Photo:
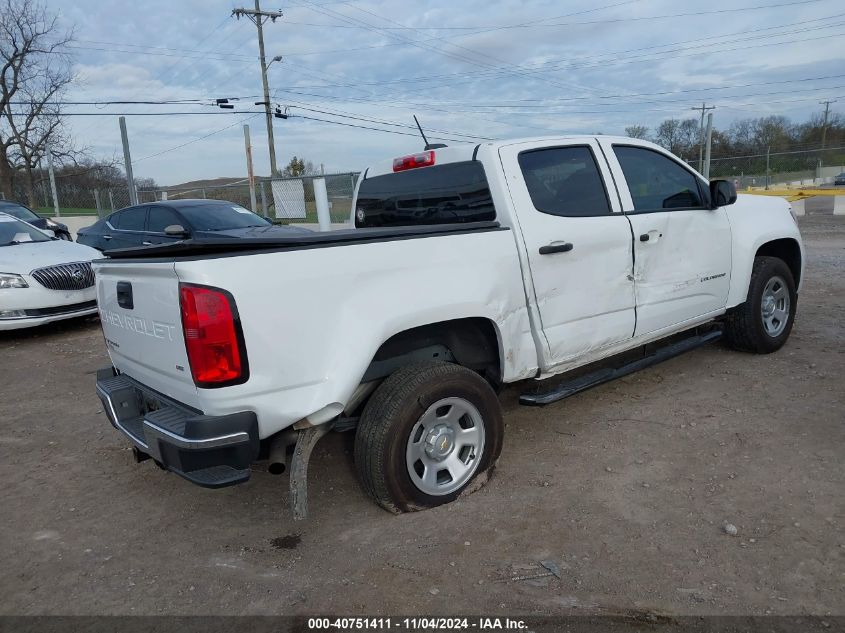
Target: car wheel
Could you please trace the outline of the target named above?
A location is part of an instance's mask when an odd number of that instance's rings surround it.
[[[355,463],[362,485],[371,498],[383,508],[394,513],[420,510],[448,503],[469,489],[474,490],[487,480],[501,451],[503,435],[503,422],[500,404],[491,386],[477,373],[458,365],[442,362],[413,363],[394,372],[376,390],[365,407],[358,426],[355,441]]]
[[[795,318],[797,303],[795,284],[791,271],[783,260],[773,257],[757,257],[754,261],[747,299],[745,303],[733,309],[728,315],[725,322],[725,335],[728,342],[735,349],[757,353],[771,353],[781,348],[789,337]]]

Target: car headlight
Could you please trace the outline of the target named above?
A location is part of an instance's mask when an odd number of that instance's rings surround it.
[[[21,288],[27,288],[28,285],[21,275],[9,273],[0,273],[0,289]]]

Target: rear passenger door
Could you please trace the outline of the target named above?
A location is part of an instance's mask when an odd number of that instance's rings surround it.
[[[731,258],[731,232],[725,208],[709,209],[709,184],[673,156],[657,148],[617,143],[609,139],[601,139],[602,144],[618,182],[624,210],[631,222],[634,237],[635,263],[634,273],[637,304],[637,336],[672,328],[725,308],[730,282]]]
[[[147,206],[141,205],[124,209],[119,213],[117,218],[112,222],[114,229],[111,233],[112,237],[109,244],[109,248],[114,249],[141,246],[146,239],[145,232],[146,228]]]
[[[548,348],[547,369],[628,340],[633,336],[635,320],[632,274],[632,240],[629,222],[623,213],[606,163],[596,140],[571,144],[563,142],[519,143],[502,147],[500,151],[509,190],[517,215],[518,226],[527,254],[534,298]]]

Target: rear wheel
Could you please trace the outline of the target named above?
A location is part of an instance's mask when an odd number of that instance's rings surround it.
[[[428,362],[408,365],[396,371],[383,382],[369,400],[362,414],[355,440],[355,464],[364,489],[383,508],[395,513],[419,510],[451,502],[463,492],[486,481],[501,451],[503,424],[499,401],[490,385],[476,373],[458,365],[441,362]]]
[[[758,353],[771,353],[781,348],[789,336],[793,325],[796,310],[797,298],[793,276],[789,268],[783,260],[773,257],[756,257],[754,263],[746,302],[730,311],[726,320],[725,335],[730,345],[737,349]]]

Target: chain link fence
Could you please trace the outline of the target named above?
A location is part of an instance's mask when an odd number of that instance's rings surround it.
[[[845,170],[845,153],[841,147],[822,151],[817,149],[807,150],[766,151],[764,147],[760,152],[742,156],[712,157],[709,174],[711,179],[722,178],[733,181],[738,189],[761,187],[777,188],[807,186],[819,186],[832,185],[835,176]],[[692,166],[697,167],[697,161],[688,161]]]
[[[359,172],[345,172],[336,174],[315,175],[289,178],[258,178],[255,183],[255,212],[278,223],[317,223],[317,205],[314,187],[315,179],[322,178],[325,183],[331,220],[334,225],[350,221],[352,200]],[[71,181],[56,180],[56,197],[58,201],[59,215],[68,217],[79,216],[105,217],[114,211],[131,205],[128,186],[117,186],[98,188],[87,188],[78,186]],[[247,208],[252,207],[249,183],[245,181],[227,184],[216,184],[211,181],[207,184],[189,187],[138,188],[137,192],[138,204],[166,200],[199,199],[225,200]],[[45,216],[56,216],[51,187],[49,180],[43,180],[35,184],[36,211]],[[291,212],[289,208],[282,209],[279,191],[284,187],[301,192],[296,205],[298,212]],[[16,191],[16,199],[26,202],[25,194]]]
[[[824,152],[824,167],[821,163],[822,155],[819,150],[763,152],[742,156],[717,156],[711,159],[710,177],[731,179],[739,190],[767,186],[773,188],[832,185],[835,176],[845,170],[845,148],[832,148]],[[255,182],[255,212],[280,224],[317,224],[317,204],[314,186],[315,179],[322,178],[325,183],[331,220],[333,224],[349,223],[352,211],[352,199],[359,172],[342,173],[285,178],[257,178]],[[114,211],[130,205],[129,187],[119,185],[97,188],[81,185],[72,178],[56,177],[56,187],[59,215],[68,217],[79,216],[103,217]],[[226,200],[247,208],[252,206],[248,182],[244,180],[222,185],[211,180],[189,187],[138,188],[138,203],[196,198],[203,199]],[[50,182],[46,177],[35,183],[36,211],[45,216],[57,216]],[[26,193],[15,189],[15,199],[26,203]],[[688,161],[694,168],[698,161]]]

